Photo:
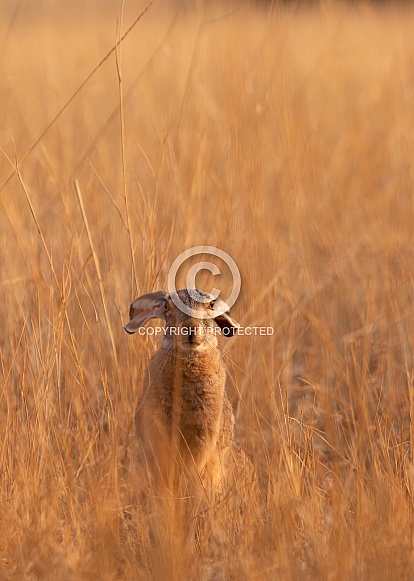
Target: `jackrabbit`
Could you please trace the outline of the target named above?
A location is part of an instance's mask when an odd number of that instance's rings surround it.
[[[206,489],[216,493],[221,492],[225,481],[242,473],[249,479],[252,475],[251,464],[240,448],[235,438],[234,429],[235,421],[233,411],[225,389],[226,373],[219,350],[216,333],[220,328],[223,335],[233,335],[239,326],[230,316],[228,306],[223,301],[201,291],[184,289],[173,293],[159,291],[143,295],[134,301],[130,308],[130,321],[124,328],[130,335],[143,327],[148,320],[155,318],[162,319],[166,322],[162,344],[151,359],[145,373],[144,390],[136,415],[136,427],[141,442],[144,459],[152,482],[162,480],[164,486],[169,486],[177,474],[191,475],[200,480]]]

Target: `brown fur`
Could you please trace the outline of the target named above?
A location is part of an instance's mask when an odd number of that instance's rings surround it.
[[[238,326],[229,316],[227,306],[219,300],[204,304],[195,302],[185,290],[177,293],[184,303],[196,311],[211,314],[211,318],[197,318],[182,312],[177,308],[167,293],[153,293],[154,299],[144,294],[144,313],[141,307],[143,303],[139,298],[131,305],[132,329],[146,319],[146,315],[155,312],[158,318],[163,311],[166,322],[166,335],[161,346],[151,359],[146,370],[143,393],[136,415],[136,426],[151,480],[161,482],[168,488],[181,474],[201,480],[205,488],[218,493],[233,463],[232,475],[238,470],[237,464],[248,462],[235,440],[234,431],[234,414],[225,389],[226,373],[221,357],[215,332],[218,317],[220,326],[226,325],[233,330]],[[188,335],[172,335],[172,329],[188,330]],[[216,316],[216,310],[226,311]]]

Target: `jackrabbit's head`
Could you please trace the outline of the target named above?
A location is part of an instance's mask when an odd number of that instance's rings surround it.
[[[147,321],[154,318],[162,319],[166,322],[164,340],[166,344],[175,344],[186,350],[191,349],[198,349],[217,345],[216,331],[219,327],[225,336],[233,336],[239,326],[229,315],[229,308],[224,301],[215,298],[211,295],[195,289],[184,289],[173,293],[168,293],[164,291],[159,291],[143,295],[132,303],[130,309],[130,322],[123,328],[130,334],[135,333],[144,326]]]

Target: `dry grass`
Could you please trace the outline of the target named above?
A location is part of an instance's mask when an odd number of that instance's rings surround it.
[[[34,18],[32,2],[19,2],[1,10],[1,183],[5,182],[17,160],[20,167],[0,193],[0,285],[2,301],[0,316],[0,567],[1,579],[412,579],[413,563],[413,344],[414,338],[413,247],[414,67],[413,11],[327,3],[309,13],[287,6],[264,10],[225,4],[207,10],[174,12],[157,1],[122,45],[118,60],[121,84],[113,54],[26,157],[25,153],[92,69],[114,44],[119,6],[73,3],[71,14],[60,12],[56,3],[39,2],[40,12]],[[203,243],[224,249],[235,259],[242,273],[242,291],[232,313],[243,325],[272,325],[273,337],[240,337],[223,344],[240,438],[255,464],[259,488],[251,499],[255,534],[235,537],[238,515],[224,504],[210,507],[205,535],[196,543],[190,533],[192,515],[169,503],[152,513],[135,501],[136,477],[130,468],[133,412],[140,394],[143,371],[157,341],[147,337],[129,338],[122,329],[130,301],[141,293],[166,287],[168,268],[180,251]],[[123,18],[123,31],[144,5],[127,1]],[[223,274],[221,289],[230,283]]]

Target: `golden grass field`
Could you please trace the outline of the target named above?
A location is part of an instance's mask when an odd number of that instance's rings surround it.
[[[121,21],[121,2],[60,3],[23,1],[5,3],[0,10],[0,148],[0,295],[0,579],[124,580],[153,579],[363,580],[412,579],[414,564],[413,466],[414,404],[413,186],[414,130],[414,12],[408,8],[326,2],[307,10],[294,4],[188,3],[187,8],[157,0],[120,45],[76,95],[76,90],[145,6],[141,1],[126,1]],[[198,245],[216,246],[230,254],[241,269],[242,289],[231,315],[242,324],[273,326],[275,335],[221,339],[239,438],[255,467],[258,487],[249,495],[247,512],[255,525],[242,535],[241,516],[224,501],[208,507],[204,535],[193,536],[191,509],[180,513],[171,502],[140,505],[135,491],[133,419],[147,363],[159,340],[123,332],[130,302],[141,294],[166,287],[170,264],[183,250]],[[224,267],[222,276],[202,279],[205,290],[232,287]]]

